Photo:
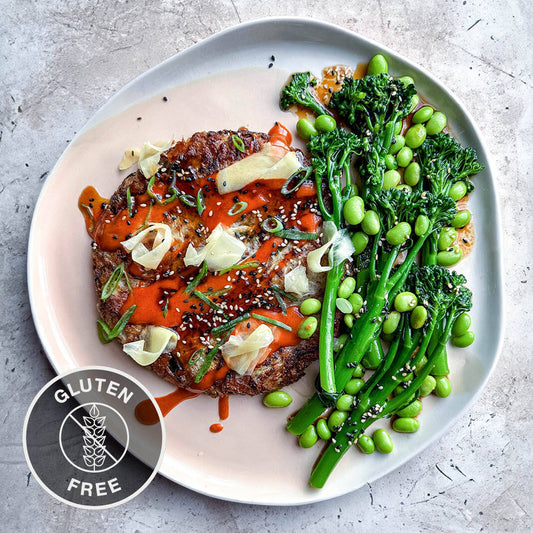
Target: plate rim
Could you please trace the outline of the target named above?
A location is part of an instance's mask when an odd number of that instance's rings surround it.
[[[36,268],[33,263],[35,259],[31,253],[37,232],[35,214],[43,201],[50,182],[48,178],[53,175],[71,144],[91,128],[99,124],[103,119],[99,117],[133,86],[157,70],[166,66],[194,50],[209,45],[213,41],[229,34],[247,30],[254,26],[258,27],[279,24],[292,24],[297,23],[313,27],[319,27],[334,33],[340,33],[349,38],[363,41],[424,75],[438,86],[439,90],[452,101],[463,114],[477,139],[485,160],[491,185],[490,190],[497,222],[494,226],[495,244],[497,248],[496,275],[498,281],[500,321],[497,336],[497,341],[490,367],[474,393],[456,414],[412,452],[405,454],[400,463],[386,467],[365,481],[347,489],[343,487],[339,490],[317,497],[304,498],[300,500],[281,503],[277,501],[265,499],[258,501],[236,498],[210,492],[206,489],[178,479],[165,469],[166,463],[166,451],[159,473],[171,481],[197,493],[221,500],[252,505],[261,505],[287,507],[321,502],[354,492],[367,483],[371,483],[402,467],[416,456],[421,453],[438,439],[469,410],[484,389],[498,362],[501,354],[505,327],[505,301],[503,297],[503,257],[501,251],[501,207],[494,180],[492,159],[480,130],[465,104],[440,80],[423,67],[413,62],[401,54],[374,40],[358,33],[335,24],[310,17],[280,16],[268,16],[236,24],[213,34],[171,56],[137,76],[124,85],[110,97],[92,114],[62,153],[49,173],[36,201],[29,232],[26,265],[27,269],[26,276],[28,288],[28,296],[34,325],[45,354],[57,375],[63,373],[67,370],[59,368],[48,342],[43,327],[37,319],[36,289],[32,281],[31,273]]]

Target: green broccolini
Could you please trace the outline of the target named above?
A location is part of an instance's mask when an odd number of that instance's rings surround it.
[[[326,114],[331,114],[330,111],[317,101],[311,90],[317,83],[316,78],[312,77],[309,72],[293,73],[291,80],[282,90],[280,98],[280,105],[281,109],[286,110],[292,105],[297,104],[311,109],[319,115]]]

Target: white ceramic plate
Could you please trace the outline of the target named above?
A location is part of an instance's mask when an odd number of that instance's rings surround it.
[[[217,421],[217,403],[208,397],[183,403],[167,417],[167,452],[160,473],[189,488],[218,498],[258,504],[291,505],[319,501],[350,492],[399,467],[439,436],[468,406],[485,383],[495,363],[501,340],[502,314],[500,239],[498,209],[491,169],[479,133],[467,111],[445,87],[425,71],[386,48],[346,30],[314,20],[285,18],[260,20],[226,30],[173,57],[134,80],[110,99],[93,117],[67,149],[48,178],[36,206],[30,236],[28,258],[28,281],[34,321],[45,350],[57,373],[85,365],[112,365],[137,377],[157,396],[172,391],[171,387],[124,357],[118,345],[99,345],[94,327],[96,316],[89,243],[76,203],[83,186],[94,183],[104,195],[113,193],[122,178],[115,169],[122,150],[145,140],[192,133],[179,130],[179,120],[169,115],[169,123],[144,119],[135,123],[136,104],[179,85],[231,69],[257,67],[266,70],[272,54],[276,65],[271,71],[276,87],[289,72],[310,70],[318,75],[325,66],[339,64],[357,65],[381,51],[388,57],[392,75],[411,75],[416,81],[417,88],[432,104],[446,112],[452,128],[460,142],[475,148],[486,169],[475,178],[476,188],[469,205],[474,214],[476,237],[474,252],[459,265],[474,293],[473,327],[477,335],[475,344],[461,351],[450,349],[454,394],[445,400],[426,399],[419,433],[412,435],[394,435],[395,452],[387,456],[376,454],[367,458],[354,451],[347,454],[323,490],[310,489],[306,481],[319,450],[298,449],[294,438],[283,429],[287,412],[263,408],[260,398],[232,398],[230,417],[223,432],[215,435],[207,431],[210,424]],[[197,130],[246,125],[255,130],[267,130],[270,124],[254,123],[252,110],[246,119],[241,108],[231,122],[222,124],[216,111],[211,119],[198,124]],[[89,130],[123,111],[132,115],[132,129],[95,135]],[[110,160],[109,173],[88,178],[84,174],[85,154]],[[289,389],[295,401],[290,409],[298,407],[311,392],[314,371]],[[238,83],[233,96],[222,94],[215,108],[225,111],[228,103],[239,99]],[[295,118],[278,110],[273,118],[294,127]],[[76,163],[65,168],[64,161],[76,149],[80,155]],[[182,101],[182,112],[194,113],[194,106]],[[274,99],[278,96],[266,93],[256,97]]]

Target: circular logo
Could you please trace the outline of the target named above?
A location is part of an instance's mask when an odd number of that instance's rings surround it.
[[[26,416],[23,434],[24,451],[31,471],[42,487],[59,500],[71,505],[84,508],[104,508],[118,505],[136,496],[148,485],[157,472],[163,457],[165,436],[162,415],[155,399],[137,380],[120,371],[104,367],[85,367],[59,376],[51,381],[37,394]]]

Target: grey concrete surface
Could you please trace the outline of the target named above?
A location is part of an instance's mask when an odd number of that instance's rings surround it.
[[[530,327],[531,311],[532,207],[533,65],[531,51],[533,28],[533,4],[528,0],[474,0],[446,1],[400,0],[306,1],[295,3],[280,0],[259,2],[249,0],[123,1],[0,0],[0,233],[1,237],[0,274],[1,299],[0,330],[1,367],[0,502],[1,530],[10,532],[163,531],[307,531],[311,532],[359,530],[461,532],[465,531],[522,532],[533,530],[531,422],[533,334]],[[333,22],[386,44],[430,70],[454,90],[467,105],[482,130],[493,157],[503,217],[505,280],[508,319],[503,352],[497,369],[477,402],[446,436],[392,474],[349,495],[315,505],[290,508],[255,507],[219,501],[198,495],[159,476],[143,494],[123,506],[101,512],[78,510],[60,504],[43,491],[29,473],[20,445],[23,417],[34,395],[53,375],[33,327],[26,286],[26,250],[30,220],[41,186],[63,149],[94,111],[123,84],[153,65],[220,30],[243,21],[270,15],[306,15]]]

